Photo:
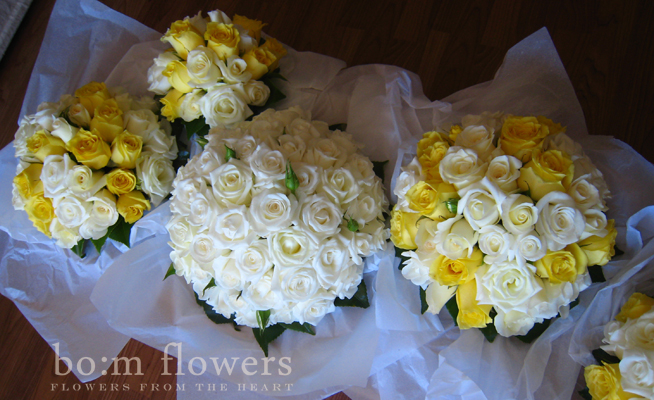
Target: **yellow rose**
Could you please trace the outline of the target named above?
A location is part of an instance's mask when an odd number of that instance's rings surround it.
[[[430,266],[429,275],[432,279],[436,281],[441,285],[446,286],[461,285],[474,279],[475,273],[478,268],[482,263],[483,253],[476,247],[470,257],[452,260],[442,255],[437,256]]]
[[[106,166],[111,156],[111,151],[110,147],[102,138],[96,130],[90,132],[81,128],[74,137],[68,142],[67,146],[68,150],[72,152],[77,161],[93,169],[100,169]]]
[[[243,55],[243,59],[247,65],[245,70],[252,73],[252,79],[258,79],[267,73],[272,66],[276,64],[277,58],[274,54],[265,48],[261,47],[252,49]]]
[[[418,229],[417,224],[418,220],[421,216],[420,214],[400,211],[394,208],[391,213],[391,239],[395,246],[404,249],[416,249],[415,239]]]
[[[543,139],[550,134],[549,128],[547,124],[541,124],[536,117],[528,117],[508,116],[503,124],[499,141],[499,147],[508,155],[512,155],[519,159],[526,164],[531,158],[532,150],[542,148]]]
[[[430,184],[424,181],[420,181],[409,189],[405,196],[410,208],[415,211],[434,220],[441,221],[455,216],[455,214],[448,210],[445,201],[459,197],[454,186],[446,183],[442,183],[435,185]]]
[[[161,115],[165,117],[170,121],[172,121],[180,117],[181,109],[181,105],[184,98],[183,96],[184,94],[178,90],[172,89],[160,101],[163,105],[161,111]]]
[[[234,55],[238,56],[239,52],[238,46],[240,41],[240,35],[237,29],[231,24],[227,24],[216,22],[209,22],[204,37],[208,42],[207,46],[215,52],[221,60],[225,60]]]
[[[170,84],[174,89],[182,93],[187,93],[192,92],[193,88],[187,84],[191,79],[189,75],[186,62],[178,61],[173,61],[168,63],[165,70],[161,73],[167,77]]]
[[[34,193],[43,192],[43,186],[40,177],[43,165],[36,163],[35,164],[31,164],[19,174],[14,177],[13,182],[17,189],[19,194],[24,201],[28,200]]]
[[[32,153],[42,162],[43,162],[48,155],[62,155],[66,153],[66,146],[62,139],[52,135],[43,130],[39,130],[27,139],[26,142],[27,149]]]
[[[434,183],[439,183],[443,182],[439,169],[440,163],[450,147],[448,143],[444,141],[439,141],[426,148],[418,159],[418,160],[422,167],[423,173],[427,182]]]
[[[105,142],[111,143],[117,135],[123,131],[123,113],[114,99],[107,99],[95,109],[94,116],[90,123],[90,131],[96,130]]]
[[[270,51],[273,55],[274,54],[277,60],[270,65],[269,68],[272,72],[277,69],[280,59],[287,55],[287,50],[277,40],[273,38],[269,38],[260,48]]]
[[[584,252],[588,258],[588,266],[598,265],[602,266],[607,264],[610,259],[616,254],[614,249],[617,232],[615,228],[615,221],[612,219],[607,222],[606,228],[608,231],[608,235],[601,237],[594,235],[589,237],[577,243]]]
[[[570,244],[563,249],[558,251],[547,251],[546,255],[534,263],[537,269],[538,274],[543,278],[548,277],[551,283],[560,283],[567,282],[574,283],[579,274],[584,274],[588,265],[588,260],[585,254],[577,244]]]
[[[139,220],[143,215],[144,211],[150,209],[150,204],[141,191],[135,190],[133,191],[119,196],[116,206],[118,213],[124,218],[126,222],[131,224]]]
[[[606,364],[602,366],[594,365],[587,366],[584,371],[584,376],[591,395],[593,399],[612,400],[624,400],[639,397],[634,397],[635,395],[624,392],[621,385],[621,376],[619,368],[619,364]]]
[[[534,149],[532,153],[532,159],[520,169],[520,176],[517,181],[519,186],[522,191],[530,191],[531,196],[535,201],[539,200],[551,191],[558,191],[565,192],[570,185],[574,176],[574,165],[567,154],[558,150],[550,150],[543,152],[539,149]]]
[[[462,130],[461,126],[457,125],[453,125],[450,129],[450,131],[448,137],[448,141],[452,144],[455,142],[458,135]]]
[[[555,135],[561,132],[566,132],[566,127],[564,127],[559,123],[555,123],[550,119],[546,117],[542,116],[538,116],[536,117],[539,123],[548,127],[550,136],[551,135]]]
[[[439,133],[439,132],[433,131],[423,133],[423,138],[418,142],[417,147],[417,158],[419,158],[431,147],[436,143],[440,142],[444,142],[446,141],[442,134]]]
[[[51,238],[50,227],[51,223],[54,217],[54,210],[51,198],[45,198],[42,191],[37,193],[32,194],[27,201],[24,207],[29,219],[32,221],[34,226],[41,232]]]
[[[133,191],[136,186],[137,179],[133,172],[127,169],[121,168],[116,168],[106,175],[107,181],[106,186],[109,191],[114,194],[119,196]]]
[[[457,317],[457,324],[460,329],[483,328],[493,321],[489,315],[492,305],[478,304],[476,299],[477,291],[477,286],[475,278],[471,280],[458,286],[456,293],[456,299],[459,310]]]
[[[104,83],[95,82],[91,82],[86,85],[76,90],[75,95],[88,112],[91,119],[94,115],[95,109],[103,103],[103,102],[111,97],[109,91]]]
[[[136,162],[141,153],[142,145],[142,138],[136,135],[131,134],[127,131],[123,131],[113,140],[111,148],[111,160],[116,163],[119,167],[133,169],[136,167]]]
[[[615,319],[623,323],[626,323],[628,319],[636,319],[638,318],[650,310],[654,304],[654,299],[640,293],[633,293],[628,300],[622,307],[618,315],[616,315]]]
[[[171,26],[166,33],[161,39],[162,42],[167,42],[171,44],[177,53],[182,59],[186,60],[188,56],[188,52],[199,46],[203,46],[205,43],[201,33],[196,27],[191,24],[189,20],[179,20],[172,23]]]
[[[232,23],[239,25],[248,30],[248,35],[256,39],[257,43],[260,41],[262,28],[267,24],[262,23],[262,22],[257,20],[253,20],[243,16],[235,15],[234,16]]]

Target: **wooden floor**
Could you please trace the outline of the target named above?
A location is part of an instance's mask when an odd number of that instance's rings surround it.
[[[267,22],[265,32],[298,50],[318,52],[345,60],[349,66],[372,63],[393,64],[415,72],[421,77],[425,94],[435,100],[472,85],[491,79],[508,49],[523,38],[544,26],[548,28],[578,96],[591,134],[610,135],[625,141],[650,161],[654,161],[654,27],[654,0],[583,1],[553,0],[481,0],[473,1],[453,0],[431,1],[407,0],[337,0],[319,1],[297,0],[264,1],[250,0],[203,1],[197,0],[101,0],[105,4],[161,32],[173,21],[203,10],[221,9],[229,15],[236,13]],[[8,299],[0,299],[0,399],[154,399],[175,397],[171,392],[64,392],[51,390],[52,383],[77,383],[72,374],[63,378],[54,375],[54,354]],[[0,148],[12,140],[30,73],[37,56],[54,0],[35,0],[0,64]],[[144,382],[165,384],[160,353],[132,340],[122,354],[150,360]],[[129,376],[103,377],[96,382],[120,384],[131,381]]]

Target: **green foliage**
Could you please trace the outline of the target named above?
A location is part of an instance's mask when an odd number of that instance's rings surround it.
[[[370,305],[369,300],[367,294],[367,290],[366,285],[364,280],[362,279],[355,294],[349,299],[345,299],[335,298],[334,305],[338,307],[353,307],[368,308]]]
[[[84,248],[87,240],[81,239],[76,245],[71,248],[72,251],[81,258],[83,258],[87,255]]]
[[[604,282],[607,280],[606,279],[603,273],[602,267],[598,265],[594,265],[596,266],[589,266],[588,268],[588,272],[590,275],[592,283]]]
[[[421,287],[419,287],[420,291],[421,310],[421,314],[423,314],[428,310],[429,306],[426,300],[426,291]]]
[[[173,262],[172,264],[172,261],[166,273],[164,279],[163,277],[164,282],[169,276],[177,274],[176,273],[175,267]]]

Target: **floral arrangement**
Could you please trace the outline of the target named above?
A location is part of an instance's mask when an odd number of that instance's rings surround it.
[[[309,113],[297,107],[281,111],[268,110],[248,121],[231,128],[212,129],[207,136],[207,146],[180,169],[173,185],[171,206],[172,217],[167,225],[173,250],[170,255],[172,263],[167,275],[177,274],[193,285],[198,300],[214,323],[226,322],[253,327],[257,339],[267,354],[267,343],[287,328],[313,333],[312,327],[339,305],[367,306],[366,288],[362,278],[364,257],[384,247],[389,235],[383,217],[388,205],[380,178],[376,176],[372,161],[357,152],[361,146],[353,141],[351,136],[320,121],[312,121]]]
[[[491,342],[496,335],[517,336],[529,341],[545,330],[550,319],[560,314],[565,316],[580,292],[591,284],[591,275],[613,256],[616,233],[613,220],[606,219],[608,189],[601,173],[583,152],[580,146],[565,135],[565,128],[544,117],[484,113],[464,117],[461,123],[441,132],[426,132],[417,145],[417,156],[404,168],[395,181],[394,193],[398,199],[391,216],[391,238],[403,258],[402,275],[420,287],[423,310],[438,313],[445,304],[461,329],[480,328]]]
[[[589,399],[609,399],[654,398],[654,312],[651,308],[654,304],[654,299],[640,293],[634,293],[623,306],[621,310],[614,320],[608,323],[604,329],[604,346],[592,352],[601,365],[590,365],[585,368],[584,374],[588,387],[586,392],[580,393]]]
[[[287,54],[286,50],[275,38],[261,39],[262,22],[235,15],[233,21],[222,11],[217,10],[208,13],[208,19],[199,15],[174,22],[161,40],[173,46],[172,50],[159,54],[148,72],[149,90],[161,96],[162,114],[170,121],[180,118],[187,123],[195,122],[190,129],[202,137],[210,128],[223,127],[232,127],[250,117],[268,107],[273,103],[286,97],[270,82],[272,78],[284,78],[277,72],[279,60]]]
[[[161,121],[153,111],[157,109],[157,103],[151,97],[135,98],[118,88],[108,89],[104,83],[92,82],[75,91],[75,96],[63,95],[58,103],[41,103],[36,114],[23,117],[14,139],[15,153],[20,162],[13,183],[13,205],[16,210],[24,210],[39,231],[56,240],[57,245],[74,250],[82,256],[85,240],[91,240],[99,252],[108,237],[129,245],[129,229],[134,222],[140,219],[145,211],[158,204],[170,193],[175,172],[172,162],[177,156],[177,145],[167,121]]]

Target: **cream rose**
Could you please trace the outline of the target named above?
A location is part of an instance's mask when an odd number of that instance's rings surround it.
[[[336,239],[328,239],[320,244],[316,253],[313,259],[313,268],[315,269],[318,281],[323,289],[328,290],[332,287],[337,285],[343,271],[348,267],[349,261],[349,252],[342,242]]]
[[[638,349],[630,349],[624,351],[623,356],[619,364],[620,373],[622,377],[621,382],[623,390],[627,392],[642,396],[645,398],[651,398],[654,391],[654,356],[649,352],[644,352]]]
[[[59,222],[58,218],[54,218],[51,223],[50,227],[50,231],[52,235],[52,238],[56,240],[56,244],[61,247],[70,249],[76,245],[82,238],[78,233],[77,229],[72,229],[64,226]]]
[[[508,232],[500,225],[489,225],[480,229],[479,234],[479,247],[485,255],[484,262],[489,264],[512,260],[515,256],[515,252],[514,248],[515,238],[512,234]]]
[[[73,195],[69,195],[64,197],[60,197],[53,202],[54,208],[54,213],[62,225],[68,228],[74,229],[79,227],[89,216],[91,208],[91,204],[86,202],[85,199]]]
[[[279,306],[282,301],[282,297],[280,293],[272,289],[273,275],[273,271],[269,270],[262,277],[251,284],[243,291],[243,295],[246,301],[251,305],[254,310],[270,310]]]
[[[284,266],[278,265],[274,270],[273,287],[279,290],[285,300],[300,302],[309,300],[318,290],[320,286],[316,275],[316,271],[312,268],[301,266]]]
[[[204,95],[200,101],[200,107],[207,123],[211,128],[223,126],[230,127],[246,119],[253,114],[247,105],[247,97],[244,92],[242,83],[233,85],[218,85],[213,87]]]
[[[231,158],[228,162],[222,165],[210,173],[211,185],[216,200],[222,205],[226,207],[232,205],[246,205],[250,203],[251,199],[251,191],[253,184],[253,174],[251,169],[246,163]]]
[[[518,259],[525,259],[534,262],[544,257],[547,251],[547,243],[546,239],[538,235],[537,231],[531,231],[516,238],[516,255]]]
[[[43,187],[45,197],[54,198],[59,196],[65,194],[67,187],[66,177],[71,168],[75,166],[75,162],[70,159],[67,153],[62,156],[56,155],[52,155],[45,158],[40,177]]]
[[[285,178],[286,168],[286,161],[282,153],[276,150],[272,150],[265,145],[260,145],[254,152],[249,160],[251,169],[255,176],[255,183],[257,187],[269,187],[276,182],[281,181]]]
[[[484,265],[477,270],[476,277],[478,288],[477,298],[480,304],[489,304],[494,306],[498,312],[502,311],[506,313],[513,312],[529,313],[528,303],[531,298],[543,289],[542,283],[527,266],[522,266],[515,262],[505,262],[489,265]]]
[[[248,210],[244,205],[233,207],[234,208],[224,210],[222,213],[218,214],[211,224],[209,231],[210,233],[221,247],[233,250],[243,246],[248,246],[255,239],[255,235],[251,227]]]
[[[462,257],[469,257],[472,253],[475,244],[477,243],[479,235],[470,225],[466,219],[461,215],[457,216],[446,220],[438,224],[438,230],[435,236],[436,246],[437,252],[452,260],[455,260]]]
[[[284,155],[286,159],[294,163],[298,163],[301,161],[306,150],[306,144],[303,139],[299,136],[283,135],[278,138],[278,143],[277,149]]]
[[[295,319],[301,324],[308,323],[316,326],[326,314],[333,312],[335,309],[333,298],[331,294],[320,291],[310,299],[306,301],[296,304],[293,310]]]
[[[86,201],[92,204],[88,219],[80,226],[79,231],[81,236],[85,239],[92,239],[97,240],[106,235],[109,227],[115,224],[118,220],[119,215],[116,206],[116,199],[114,195],[110,193],[106,188],[94,195]]]
[[[334,235],[339,232],[340,226],[343,219],[341,210],[329,199],[323,195],[318,194],[307,197],[300,201],[299,206],[300,210],[299,217],[299,225],[303,231],[313,239],[317,243],[326,238]]]
[[[520,169],[522,166],[522,162],[518,159],[512,156],[503,155],[493,158],[490,162],[486,173],[486,177],[496,184],[501,189],[506,193],[513,193],[519,191],[517,180],[520,176]]]
[[[315,253],[316,246],[312,240],[306,232],[298,227],[293,226],[271,234],[268,239],[270,254],[274,264],[280,266],[298,266],[305,265]]]
[[[63,118],[57,118],[53,120],[52,125],[53,130],[51,132],[52,135],[58,137],[64,141],[64,143],[68,143],[77,132],[79,128],[72,126]]]
[[[167,77],[162,74],[166,69],[169,63],[174,61],[178,61],[179,59],[173,52],[165,52],[158,55],[158,57],[154,59],[154,64],[148,69],[147,76],[148,82],[150,85],[148,90],[159,95],[165,95],[172,87]]]
[[[89,167],[82,165],[76,165],[67,172],[66,179],[66,184],[69,191],[81,198],[88,198],[93,195],[99,190],[106,185],[107,180],[106,177],[102,171],[92,171]]]
[[[271,270],[273,266],[268,247],[268,242],[265,240],[256,240],[247,247],[239,249],[236,253],[235,259],[236,265],[240,270],[245,281],[254,282],[258,281],[262,275]]]
[[[458,146],[475,150],[481,160],[486,160],[495,149],[493,144],[494,136],[494,130],[481,125],[469,125],[464,128],[457,136],[454,143],[454,146]]]
[[[136,167],[137,177],[142,181],[142,190],[150,196],[152,204],[155,207],[160,204],[163,199],[172,191],[172,183],[175,177],[175,171],[171,161],[162,155],[150,152],[143,152],[137,162]]]
[[[180,251],[185,251],[189,249],[196,232],[197,228],[188,223],[188,219],[180,215],[176,215],[166,224],[166,228],[169,233],[174,249]]]
[[[244,84],[244,90],[246,94],[247,98],[247,103],[251,105],[258,106],[264,106],[266,103],[270,95],[270,89],[267,85],[260,81],[252,80]]]
[[[518,193],[507,196],[501,204],[501,212],[502,224],[507,230],[515,235],[521,235],[531,231],[538,220],[538,210],[531,199],[527,196]]]
[[[224,81],[229,84],[245,83],[251,81],[252,73],[247,71],[247,63],[242,59],[236,56],[231,56],[225,61],[219,60],[217,64],[221,71]]]
[[[448,150],[446,154],[439,164],[439,171],[441,176],[445,182],[453,184],[457,189],[461,189],[473,183],[481,180],[486,173],[488,167],[488,163],[482,161],[474,150],[456,146],[452,146]]]
[[[462,196],[457,205],[457,213],[463,215],[475,231],[479,231],[483,227],[496,224],[500,220],[501,210],[500,206],[505,198],[505,194],[487,178],[484,177],[481,182],[472,184],[458,192]]]
[[[192,86],[205,88],[207,89],[216,84],[222,76],[221,71],[217,64],[218,59],[216,53],[212,50],[204,46],[199,46],[189,52],[187,62],[187,66],[188,74],[191,80],[189,82]]]
[[[199,118],[203,115],[202,106],[204,95],[204,91],[200,89],[195,89],[190,92],[185,94],[182,98],[181,102],[179,106],[179,115],[184,121],[189,122],[193,121]]]
[[[500,335],[507,337],[517,335],[526,335],[533,327],[535,323],[535,319],[527,313],[519,311],[511,311],[505,312],[501,310],[498,310],[494,320],[495,327]]]
[[[326,138],[322,138],[310,142],[304,157],[303,161],[309,164],[317,165],[325,169],[332,168],[341,168],[347,159],[347,153],[343,152],[337,144],[333,140]],[[298,119],[293,122],[293,124],[301,120]]]
[[[555,191],[547,194],[536,204],[539,214],[535,227],[537,232],[542,236],[546,238],[549,250],[556,251],[560,250],[569,244],[577,242],[580,238],[585,228],[585,222],[583,214],[576,208],[574,200],[568,195],[561,192]]]
[[[346,168],[333,168],[335,169],[324,170],[321,178],[322,186],[318,187],[317,192],[323,194],[336,204],[340,206],[343,212],[351,202],[359,195],[361,190],[352,173]]]
[[[250,208],[252,219],[253,230],[260,236],[267,236],[268,232],[274,232],[289,227],[297,217],[297,213],[299,209],[297,200],[294,195],[290,194],[288,196],[284,193],[278,192],[273,189],[267,189],[252,198],[252,202]]]

